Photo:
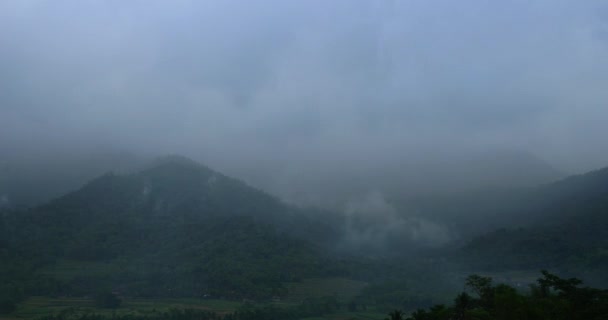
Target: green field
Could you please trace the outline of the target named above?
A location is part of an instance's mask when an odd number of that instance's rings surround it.
[[[31,297],[19,305],[17,310],[9,316],[0,316],[0,320],[35,319],[44,315],[55,314],[67,311],[71,311],[81,314],[93,313],[102,314],[145,314],[157,311],[165,311],[173,308],[184,309],[188,308],[203,309],[222,314],[230,313],[242,306],[242,302],[234,301],[207,299],[145,299],[123,298],[121,307],[115,310],[96,308],[93,299],[68,297],[61,298],[41,297]],[[280,301],[272,302],[277,306],[292,306],[308,298],[327,296],[335,296],[341,303],[345,303],[358,294],[368,283],[341,278],[314,278],[304,280],[300,282],[287,284],[289,292],[287,298]],[[351,312],[341,311],[323,317],[307,318],[307,320],[318,320],[325,319],[338,320],[355,319],[368,320],[385,319],[385,314],[369,312]],[[81,264],[76,265],[64,264],[55,269],[55,275],[65,274],[67,276],[72,273],[65,270],[74,271],[91,272]],[[106,272],[108,266],[96,265],[100,272]]]
[[[62,298],[32,297],[20,305],[17,311],[13,314],[9,316],[0,316],[0,320],[35,319],[42,316],[52,314],[57,314],[69,310],[82,314],[92,313],[109,315],[113,313],[120,314],[138,314],[142,315],[156,311],[164,311],[173,308],[192,308],[203,309],[213,311],[221,314],[233,312],[242,304],[239,302],[220,300],[178,299],[123,299],[123,305],[119,308],[115,310],[101,309],[94,306],[94,302],[90,299],[78,298]],[[341,311],[321,317],[307,318],[304,320],[345,320],[349,319],[370,320],[380,320],[386,318],[385,314],[374,312],[349,312]],[[283,303],[277,303],[278,306]]]
[[[188,308],[203,309],[213,311],[219,313],[228,313],[232,312],[242,304],[233,301],[219,300],[183,299],[134,299],[124,298],[121,307],[115,310],[96,308],[92,299],[80,298],[60,298],[38,297],[33,297],[18,306],[18,310],[8,317],[2,317],[1,319],[34,319],[41,316],[51,314],[56,314],[66,310],[71,309],[83,314],[89,313],[108,314],[116,313],[121,314],[127,314],[131,313],[140,314],[144,314],[156,311],[164,311],[173,308],[183,309]]]

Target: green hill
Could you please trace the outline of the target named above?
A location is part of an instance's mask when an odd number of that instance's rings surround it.
[[[528,195],[527,206],[521,206],[520,212],[513,212],[515,216],[527,216],[530,222],[518,228],[501,229],[481,235],[466,245],[461,254],[465,261],[481,269],[496,270],[553,268],[569,274],[575,274],[592,280],[601,285],[608,285],[608,278],[604,270],[608,270],[608,168],[565,179],[540,187]]]
[[[25,211],[13,212],[5,216],[0,225],[4,230],[0,246],[10,265],[17,265],[19,261],[28,266],[28,284],[19,284],[14,279],[14,273],[6,272],[5,277],[22,291],[39,294],[70,295],[87,295],[103,289],[117,291],[130,296],[196,296],[263,299],[287,294],[283,283],[299,280],[303,277],[323,275],[327,258],[317,245],[332,235],[328,226],[312,220],[298,209],[291,208],[269,195],[187,159],[170,157],[141,172],[128,175],[105,174],[78,190],[42,206]],[[9,259],[8,255],[19,252],[16,256]]]

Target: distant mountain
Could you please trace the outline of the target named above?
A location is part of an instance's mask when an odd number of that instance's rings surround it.
[[[438,289],[445,279],[428,266],[447,260],[437,255],[452,249],[460,261],[485,269],[499,268],[503,257],[507,268],[538,268],[548,264],[558,266],[581,266],[583,261],[603,267],[604,238],[602,208],[606,194],[606,170],[537,187],[515,188],[486,188],[481,191],[452,192],[446,196],[399,197],[396,190],[389,199],[379,192],[348,201],[344,214],[295,207],[263,191],[183,157],[171,156],[157,159],[140,171],[128,173],[107,173],[92,180],[81,188],[39,206],[27,209],[3,209],[0,217],[0,296],[39,295],[89,295],[101,290],[117,291],[126,296],[181,297],[219,297],[235,299],[265,299],[286,295],[286,283],[305,278],[339,276],[393,284],[396,277],[405,277],[409,286],[423,292],[431,277]],[[500,231],[472,240],[462,251],[448,245],[454,241],[453,232],[467,233],[460,239],[469,239],[492,228],[492,224],[478,222],[493,219],[498,226],[526,226],[530,229]],[[586,218],[581,220],[577,214],[582,207]],[[479,224],[480,228],[468,230],[466,226]],[[520,250],[521,240],[530,249]],[[574,242],[564,234],[576,234]]]
[[[353,203],[372,194],[380,194],[393,205],[408,197],[459,193],[490,188],[516,188],[536,185],[553,181],[565,175],[530,153],[510,150],[461,151],[433,150],[413,153],[399,152],[400,156],[393,157],[363,153],[354,156],[348,161],[340,161],[319,157],[312,159],[293,159],[282,166],[244,166],[245,169],[232,168],[231,174],[292,204],[307,206],[315,206],[334,211],[344,211]],[[40,205],[74,190],[103,173],[110,172],[122,174],[134,172],[155,162],[149,157],[111,150],[102,150],[95,152],[64,152],[57,155],[48,154],[22,153],[15,155],[0,155],[0,208],[29,207]]]
[[[427,153],[392,159],[384,157],[384,163],[365,162],[358,168],[356,159],[351,163],[341,163],[339,168],[323,168],[323,174],[295,171],[276,193],[283,194],[294,203],[313,203],[336,211],[347,212],[359,234],[370,234],[377,238],[389,238],[388,245],[395,244],[399,247],[405,247],[407,242],[400,238],[408,238],[418,244],[435,246],[463,240],[495,228],[530,224],[530,216],[519,213],[530,208],[531,194],[535,193],[538,186],[561,179],[564,175],[542,160],[529,153],[510,150],[490,150],[478,152],[432,150]],[[310,168],[318,168],[323,166],[313,163]]]
[[[319,249],[319,244],[329,241],[337,234],[323,222],[286,205],[270,195],[185,158],[168,157],[158,160],[155,164],[140,172],[126,175],[107,174],[95,179],[80,189],[36,208],[11,212],[0,223],[9,239],[0,239],[0,244],[15,252],[31,266],[37,265],[35,274],[45,277],[44,285],[37,281],[36,288],[43,294],[88,294],[95,291],[97,287],[110,287],[130,295],[145,296],[188,296],[255,297],[264,298],[284,294],[283,283],[307,276],[324,274],[327,259],[325,251]],[[91,271],[73,273],[67,266],[76,265]]]
[[[318,205],[328,208],[342,210],[353,200],[357,200],[371,193],[379,193],[392,202],[397,202],[404,198],[458,194],[485,189],[506,189],[530,187],[564,178],[565,174],[557,170],[541,159],[530,153],[514,150],[487,150],[481,151],[453,150],[447,149],[413,153],[398,152],[399,156],[392,157],[362,153],[347,161],[333,162],[321,157],[303,165],[297,161],[272,175],[273,181],[259,179],[258,184],[292,203]]]
[[[519,228],[501,229],[483,235],[474,239],[464,247],[463,256],[468,262],[480,268],[499,270],[514,269],[557,268],[567,272],[585,275],[600,282],[604,285],[608,285],[608,211],[608,167],[585,174],[574,176],[531,190],[522,202],[503,214],[515,216],[521,221],[522,217],[527,217],[528,224],[521,224]]]

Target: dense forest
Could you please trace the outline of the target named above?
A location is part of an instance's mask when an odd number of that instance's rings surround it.
[[[475,275],[469,276],[466,280],[466,287],[471,294],[463,292],[456,297],[451,305],[437,305],[426,310],[420,309],[412,313],[411,317],[407,317],[399,310],[393,311],[390,315],[390,320],[446,320],[450,319],[491,320],[531,319],[562,320],[605,319],[608,314],[608,290],[603,290],[581,286],[582,282],[575,278],[564,279],[546,271],[542,271],[542,277],[538,279],[536,284],[532,284],[526,293],[522,294],[520,290],[505,284],[492,284],[492,278]]]
[[[421,258],[411,259],[393,258],[389,261],[368,258],[337,251],[331,243],[339,240],[341,230],[338,225],[329,225],[330,219],[321,219],[324,211],[299,209],[285,204],[267,194],[185,159],[173,157],[142,172],[125,176],[106,174],[92,181],[79,190],[41,206],[25,210],[5,211],[1,221],[3,262],[0,272],[2,278],[1,297],[6,305],[16,304],[28,296],[90,296],[100,292],[118,292],[122,295],[133,297],[189,297],[265,301],[285,297],[287,293],[286,283],[314,277],[340,277],[382,283],[422,270],[429,276],[407,282],[416,287],[427,281],[425,290],[416,294],[409,288],[407,295],[430,297],[430,292],[442,286],[439,277],[430,276],[433,268],[426,268],[431,263]],[[70,266],[83,269],[76,272]]]

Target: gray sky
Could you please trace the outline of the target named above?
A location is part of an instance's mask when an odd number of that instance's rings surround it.
[[[301,170],[312,164],[321,175],[324,168],[339,168],[345,162],[363,164],[392,162],[431,153],[510,149],[531,152],[564,172],[577,172],[608,166],[608,4],[604,1],[527,0],[523,1],[278,1],[122,1],[52,1],[0,0],[0,153],[13,154],[35,150],[38,154],[111,148],[155,154],[177,153],[203,160],[211,166],[228,172]]]

